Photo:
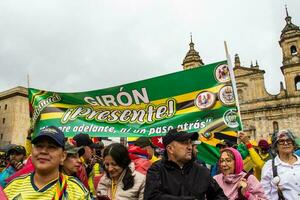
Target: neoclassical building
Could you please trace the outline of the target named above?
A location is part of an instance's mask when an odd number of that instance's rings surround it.
[[[28,95],[27,88],[21,87],[19,86],[0,93],[0,147],[10,143],[17,144],[24,144],[27,135],[27,131],[30,126],[29,112]]]
[[[292,19],[287,10],[286,11],[286,24],[281,33],[279,42],[282,53],[282,62],[281,71],[284,77],[285,87],[281,81],[280,86],[280,92],[275,95],[271,95],[266,91],[264,83],[264,75],[265,71],[261,69],[257,63],[254,65],[252,64],[248,67],[242,66],[239,57],[236,53],[234,60],[234,73],[236,78],[237,88],[240,106],[242,120],[244,127],[244,132],[246,132],[254,139],[267,138],[275,131],[279,129],[291,129],[296,135],[300,136],[300,53],[300,32],[299,27],[292,23]],[[198,53],[194,48],[194,44],[191,40],[190,48],[185,57],[182,64],[184,69],[189,69],[195,67],[201,66],[204,64]],[[275,79],[273,84],[277,84]]]

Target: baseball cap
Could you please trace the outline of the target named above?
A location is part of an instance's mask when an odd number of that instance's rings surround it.
[[[38,134],[32,141],[31,143],[34,144],[42,138],[46,137],[50,138],[60,147],[64,148],[65,139],[64,138],[64,134],[58,127],[54,126],[49,126],[49,127],[42,129]]]
[[[82,146],[78,147],[77,147],[73,145],[68,142],[66,142],[65,145],[65,150],[67,154],[74,154],[78,153],[80,157],[85,153],[85,151],[83,147]]]
[[[91,138],[90,138],[88,134],[80,133],[76,135],[73,138],[74,141],[75,139],[76,145],[77,147],[84,146],[88,146],[92,148],[100,148],[100,145],[95,143],[94,144]]]
[[[15,152],[18,154],[21,154],[26,155],[26,151],[24,147],[20,145],[14,145],[16,146],[12,146],[8,151],[8,155],[9,155]]]
[[[185,131],[182,130],[172,129],[163,137],[163,141],[164,147],[165,147],[173,141],[175,141],[182,142],[187,140],[190,139],[193,141],[198,139],[199,135],[197,132],[193,132],[189,133]]]
[[[138,146],[142,148],[149,146],[152,146],[150,147],[155,148],[151,141],[151,139],[147,137],[141,137],[137,139],[134,143],[135,146]]]

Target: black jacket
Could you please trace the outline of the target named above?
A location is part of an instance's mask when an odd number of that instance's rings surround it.
[[[208,169],[196,163],[192,160],[188,163],[181,169],[176,163],[164,159],[153,164],[149,169],[147,173],[145,189],[144,196],[144,200],[205,200],[203,199],[212,200],[227,200],[227,198],[222,190],[218,184],[210,175]]]

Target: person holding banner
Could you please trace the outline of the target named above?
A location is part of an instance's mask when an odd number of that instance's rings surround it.
[[[218,200],[228,200],[222,189],[214,179],[209,174],[208,169],[194,162],[192,154],[192,141],[198,140],[198,132],[190,133],[180,130],[172,129],[163,137],[163,141],[166,151],[163,159],[153,164],[149,169],[147,175],[144,196],[144,200],[193,200],[197,199]]]
[[[145,175],[142,174],[134,169],[134,165],[131,161],[126,147],[121,144],[117,143],[113,143],[105,148],[103,153],[104,163],[104,169],[106,173],[102,176],[99,182],[97,189],[97,198],[100,199],[123,200],[143,200],[144,194],[145,179]]]
[[[51,126],[41,130],[37,136],[32,141],[33,146],[32,149],[32,162],[34,166],[34,172],[16,178],[7,185],[4,191],[9,199],[29,199],[50,200],[48,199],[57,200],[61,199],[84,200],[90,200],[89,192],[87,190],[77,179],[65,175],[60,172],[60,165],[62,165],[66,157],[66,153],[64,150],[64,134],[58,127]]]
[[[261,172],[265,162],[271,158],[271,154],[269,150],[269,145],[267,141],[261,139],[258,144],[258,146],[259,150],[257,152],[256,150],[250,142],[250,139],[245,133],[241,132],[239,133],[239,137],[242,143],[245,144],[248,150],[251,160],[254,164],[253,168],[254,174],[259,181],[261,178]]]

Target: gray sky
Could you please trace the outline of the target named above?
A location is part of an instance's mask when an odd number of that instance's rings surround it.
[[[225,59],[223,40],[227,41],[232,59],[235,53],[239,53],[242,65],[249,66],[251,61],[258,61],[260,68],[266,70],[265,79],[267,90],[273,94],[278,93],[280,82],[283,78],[280,69],[282,58],[281,50],[278,43],[281,31],[285,24],[285,13],[284,4],[287,4],[293,23],[300,26],[300,0],[253,0],[249,1],[239,0],[51,0],[50,0],[1,0],[0,8],[0,92],[19,85],[27,86],[26,75],[30,73],[31,87],[60,92],[70,92],[100,89],[145,79],[182,70],[181,64],[185,55],[189,48],[190,32],[192,32],[196,49],[205,63],[209,63]]]

